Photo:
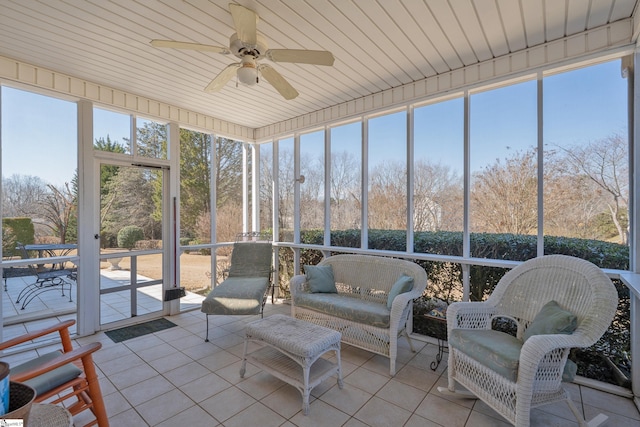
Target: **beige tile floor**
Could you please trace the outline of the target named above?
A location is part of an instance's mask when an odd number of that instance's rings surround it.
[[[342,390],[337,387],[335,378],[328,379],[313,390],[309,416],[302,415],[300,391],[249,364],[244,380],[239,377],[245,324],[259,316],[210,316],[210,343],[204,343],[205,316],[197,310],[170,317],[178,327],[115,344],[103,333],[77,339],[78,344],[101,340],[103,347],[95,356],[111,426],[286,426],[346,426],[350,427],[367,426],[505,426],[510,425],[480,401],[448,399],[437,392],[437,386],[446,384],[446,359],[434,373],[428,368],[438,349],[434,344],[415,343],[419,352],[412,353],[403,339],[398,357],[399,367],[395,377],[389,377],[387,359],[344,344],[342,348],[342,362],[345,386]],[[577,406],[591,418],[601,411],[610,416],[605,426],[640,426],[640,414],[631,400],[572,384],[569,387]],[[532,413],[532,426],[577,426],[566,404],[546,406]],[[277,313],[289,314],[290,306],[282,304],[267,304],[266,315]],[[82,414],[76,417],[76,425],[83,425],[88,419]],[[22,354],[9,357],[13,360],[29,356]]]

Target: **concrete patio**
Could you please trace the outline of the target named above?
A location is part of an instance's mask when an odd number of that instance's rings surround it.
[[[2,294],[2,303],[5,326],[48,317],[63,317],[67,318],[77,310],[77,282],[66,279],[71,283],[72,301],[69,301],[68,289],[65,285],[64,297],[61,292],[61,287],[55,287],[39,294],[22,310],[22,302],[16,303],[17,298],[22,289],[35,281],[35,277],[28,276],[7,279],[7,291]],[[131,291],[120,291],[101,295],[100,314],[101,325],[131,317]],[[138,288],[136,310],[138,316],[162,310],[162,301],[163,293],[160,284]],[[130,272],[126,270],[112,270],[102,269],[100,275],[100,286],[103,290],[125,285],[129,283]],[[188,291],[186,296],[181,299],[181,311],[199,307],[204,296]],[[137,280],[139,284],[151,279],[138,275]]]
[[[104,346],[95,356],[111,425],[142,426],[247,426],[259,424],[265,426],[508,426],[506,422],[479,401],[450,399],[439,394],[436,387],[446,384],[446,359],[434,373],[429,367],[437,352],[437,345],[415,341],[418,353],[411,353],[405,340],[401,340],[398,359],[398,374],[392,378],[388,375],[388,359],[342,344],[342,359],[345,387],[340,391],[334,378],[329,379],[312,391],[310,415],[304,416],[301,410],[301,397],[298,390],[249,364],[244,380],[239,377],[245,324],[260,316],[210,316],[212,341],[204,343],[205,315],[195,310],[167,318],[179,326],[115,344],[103,333],[76,339],[78,345],[100,340]],[[640,424],[640,415],[632,401],[583,386],[569,384],[569,388],[578,407],[590,418],[601,412],[609,415],[606,426],[636,426]],[[532,426],[572,426],[577,425],[566,405],[551,405],[533,411]],[[52,322],[51,320],[5,326],[5,339]],[[264,316],[279,313],[289,314],[291,306],[281,303],[271,304],[269,299]],[[35,355],[36,349],[3,359],[10,363]],[[41,347],[38,352],[49,350]]]

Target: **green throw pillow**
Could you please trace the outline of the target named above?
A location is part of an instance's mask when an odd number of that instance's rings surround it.
[[[526,330],[523,337],[524,341],[533,335],[546,334],[571,334],[577,329],[577,320],[576,316],[566,310],[562,309],[556,301],[550,301],[542,307],[540,311]]]
[[[402,293],[409,292],[413,288],[414,282],[413,278],[403,273],[400,277],[394,284],[391,289],[388,295],[387,306],[390,310],[392,306],[392,303],[396,296]]]
[[[332,267],[330,265],[326,266],[319,266],[305,265],[304,267],[306,278],[312,293],[337,293]]]

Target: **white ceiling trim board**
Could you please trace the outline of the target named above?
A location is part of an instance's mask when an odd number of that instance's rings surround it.
[[[566,61],[578,61],[614,48],[631,49],[632,25],[631,19],[627,19],[579,34],[473,65],[370,95],[336,106],[256,129],[255,138],[258,143],[274,139],[298,129],[297,124],[307,123],[311,126],[317,126],[358,116],[369,114],[373,111],[388,109],[411,101],[422,101],[430,97],[440,96],[449,92],[486,84],[492,81],[525,74],[532,74],[541,69],[561,64]]]
[[[195,127],[205,131],[241,140],[253,140],[254,130],[250,128],[214,118],[197,112],[177,107],[141,96],[100,85],[40,67],[33,66],[13,59],[0,56],[0,79],[17,82],[22,85],[27,85],[80,99],[84,99],[118,109],[126,110],[139,115],[165,122],[174,121],[184,125]]]

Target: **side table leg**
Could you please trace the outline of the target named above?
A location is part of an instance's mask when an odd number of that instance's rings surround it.
[[[310,406],[309,402],[310,396],[309,380],[310,370],[310,366],[306,365],[303,368],[303,413],[305,416],[309,414]]]
[[[343,379],[342,377],[341,358],[340,347],[338,344],[338,347],[336,351],[337,365],[337,370],[338,378],[337,382],[340,389],[343,389],[344,385]]]
[[[444,341],[438,338],[438,352],[436,356],[436,360],[431,362],[430,366],[431,370],[435,371],[438,367],[442,359],[442,358],[444,351],[445,346],[444,345]]]
[[[245,338],[244,343],[243,358],[241,367],[240,372],[240,377],[243,379],[246,371],[247,353],[248,347],[248,343],[249,339]]]

